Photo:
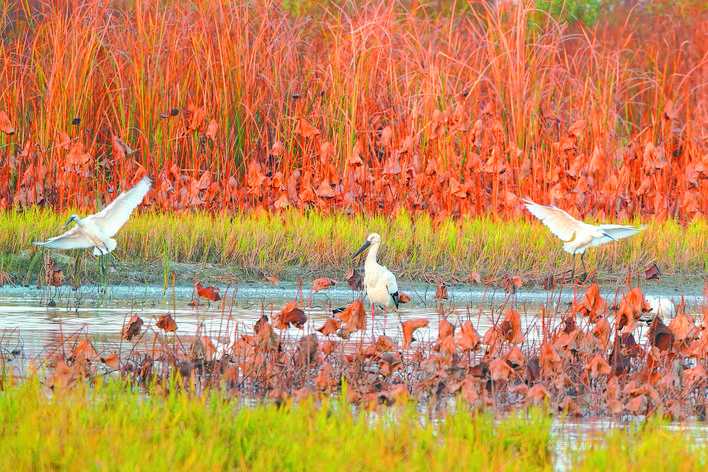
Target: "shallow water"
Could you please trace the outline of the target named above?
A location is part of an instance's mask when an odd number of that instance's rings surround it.
[[[264,314],[271,316],[281,310],[289,300],[297,300],[309,317],[305,329],[289,328],[283,335],[294,340],[321,327],[333,307],[343,307],[360,296],[343,283],[317,293],[310,293],[309,288],[299,291],[297,284],[281,283],[280,287],[262,283],[247,283],[232,287],[221,287],[222,301],[216,302],[202,301],[198,307],[188,306],[193,299],[192,286],[165,290],[158,286],[110,286],[105,294],[97,287],[82,287],[76,292],[67,287],[45,289],[4,286],[0,291],[0,346],[16,366],[44,354],[60,340],[88,336],[98,351],[113,352],[131,346],[120,338],[121,327],[133,315],[139,315],[145,322],[144,329],[156,331],[155,324],[159,315],[171,313],[177,322],[179,336],[207,335],[214,338],[227,337],[233,328],[240,333],[252,333],[254,323]],[[495,287],[463,286],[448,287],[448,299],[439,301],[434,298],[437,286],[431,284],[410,284],[400,289],[412,297],[411,302],[402,306],[398,314],[376,313],[374,331],[376,335],[385,333],[401,344],[400,321],[418,318],[429,319],[429,326],[415,331],[416,342],[427,342],[436,339],[441,316],[458,325],[469,318],[481,335],[512,307],[519,312],[528,342],[535,343],[542,338],[541,313],[547,314],[544,321],[551,328],[555,327],[574,299],[571,288],[553,291],[527,289],[523,287],[513,297]],[[696,284],[681,287],[688,313],[702,313],[704,286]],[[645,293],[680,300],[680,290],[668,282],[643,288]],[[600,290],[611,306],[621,298],[623,290],[606,285]],[[366,332],[359,335],[371,337],[370,323]],[[369,313],[370,307],[365,299],[365,310]],[[578,290],[578,298],[585,292]]]
[[[618,420],[598,417],[580,419],[567,417],[554,417],[551,433],[554,440],[554,470],[558,472],[572,471],[572,466],[575,459],[582,457],[583,451],[587,449],[589,440],[600,437],[611,430],[630,431],[641,430],[645,418],[632,418],[628,420]],[[665,432],[675,433],[679,431],[692,437],[694,447],[705,447],[708,443],[708,425],[700,422],[688,423],[673,422],[661,426]]]

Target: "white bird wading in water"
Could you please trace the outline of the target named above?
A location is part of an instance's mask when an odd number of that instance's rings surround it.
[[[664,296],[654,296],[648,295],[644,298],[652,309],[648,314],[640,316],[640,321],[646,321],[651,322],[657,315],[663,319],[673,317],[676,312],[675,306],[672,300]]]
[[[525,197],[522,202],[529,212],[540,220],[549,228],[552,233],[564,241],[563,249],[573,256],[573,265],[571,281],[574,277],[574,262],[575,254],[581,254],[581,260],[585,274],[587,274],[584,262],[584,253],[590,246],[598,246],[616,240],[631,236],[645,229],[644,227],[638,228],[626,225],[610,224],[592,225],[576,220],[563,210],[553,206],[545,206],[536,203]]]
[[[397,310],[399,305],[399,297],[398,288],[395,276],[384,266],[378,264],[376,258],[379,247],[381,243],[381,238],[377,233],[373,233],[368,236],[366,241],[358,251],[352,256],[355,258],[365,250],[370,247],[365,262],[365,270],[364,283],[365,291],[372,305],[372,333],[373,335],[374,312],[374,306],[379,305],[384,311],[384,332],[386,323],[386,312]]]
[[[129,218],[135,208],[141,203],[151,186],[151,181],[146,175],[132,189],[123,192],[112,202],[101,211],[83,218],[73,213],[70,218],[62,227],[66,227],[73,220],[76,224],[73,228],[58,236],[50,238],[45,242],[34,242],[34,244],[56,249],[70,249],[93,248],[93,254],[100,257],[101,267],[105,274],[105,267],[103,263],[103,256],[114,250],[117,244],[116,240],[112,238]]]

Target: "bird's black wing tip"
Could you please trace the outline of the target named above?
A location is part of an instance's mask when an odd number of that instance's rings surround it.
[[[391,294],[392,298],[394,301],[397,310],[399,307],[399,292],[397,291]]]

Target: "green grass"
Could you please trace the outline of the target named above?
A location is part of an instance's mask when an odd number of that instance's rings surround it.
[[[460,406],[456,412],[431,418],[409,405],[380,408],[370,412],[346,408],[339,399],[305,400],[298,404],[242,406],[242,402],[221,391],[201,396],[180,392],[173,385],[169,393],[140,393],[114,380],[91,386],[82,383],[72,390],[48,390],[35,380],[28,380],[18,385],[5,384],[0,399],[0,470],[232,470],[277,471],[300,470],[406,471],[429,470],[552,470],[557,460],[555,439],[551,432],[551,417],[539,410],[520,412],[495,419],[491,413],[472,412]],[[706,446],[696,443],[694,435],[683,431],[671,432],[658,420],[650,420],[646,426],[599,433],[571,444],[571,451],[563,460],[569,462],[569,470],[646,470],[647,466],[659,470],[705,470]]]
[[[197,264],[200,271],[227,271],[232,277],[262,280],[264,273],[286,280],[327,275],[341,279],[352,265],[351,256],[370,232],[379,232],[384,238],[379,260],[394,270],[402,279],[427,280],[438,278],[465,281],[473,271],[482,273],[484,278],[496,279],[507,273],[533,277],[569,269],[572,258],[562,250],[561,242],[537,221],[520,220],[507,222],[489,218],[433,219],[426,215],[413,217],[403,212],[391,217],[330,215],[313,212],[303,214],[293,210],[272,214],[260,211],[232,214],[183,213],[179,214],[145,213],[133,217],[117,235],[118,247],[116,257],[150,279],[163,282],[166,267],[175,268],[182,264]],[[648,228],[636,236],[590,250],[586,256],[586,264],[600,273],[627,274],[645,269],[655,261],[664,274],[704,276],[708,266],[708,222],[697,219],[684,226],[672,221],[644,222]],[[8,212],[0,213],[0,249],[4,271],[25,280],[31,262],[38,248],[31,243],[60,233],[68,215],[44,211],[28,211],[22,213]],[[84,271],[95,273],[99,264],[87,253],[80,263]],[[68,273],[71,253],[51,250],[52,256],[60,262]],[[33,281],[41,267],[41,260],[30,272]]]
[[[189,394],[145,395],[133,392],[116,382],[90,387],[83,385],[74,390],[51,393],[36,382],[26,382],[0,393],[0,420],[4,426],[0,435],[0,469],[5,470],[153,470],[256,470],[260,471],[313,470],[447,470],[454,466],[462,466],[465,470],[514,469],[513,464],[526,463],[532,470],[550,470],[551,460],[549,449],[550,419],[541,415],[515,415],[499,423],[490,415],[465,412],[432,422],[419,415],[413,407],[383,411],[379,414],[353,413],[336,400],[324,400],[318,407],[311,401],[279,407],[271,404],[245,408],[218,392],[201,398]]]

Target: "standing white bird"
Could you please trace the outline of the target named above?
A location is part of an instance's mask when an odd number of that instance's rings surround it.
[[[399,305],[399,295],[398,288],[395,276],[384,266],[378,264],[376,258],[379,247],[381,243],[381,238],[378,233],[373,233],[368,236],[366,241],[361,247],[353,256],[354,259],[365,250],[370,247],[369,251],[366,257],[365,264],[364,287],[367,295],[372,304],[372,331],[373,333],[374,311],[374,306],[377,305],[384,309],[384,331],[386,323],[385,316],[386,312],[397,310]]]
[[[581,254],[581,260],[585,274],[584,253],[590,246],[598,246],[616,240],[631,236],[646,228],[635,228],[631,226],[614,224],[591,225],[577,220],[563,210],[553,206],[545,206],[536,203],[525,197],[522,202],[529,212],[541,220],[550,230],[554,234],[564,241],[563,249],[573,255],[573,268],[571,280],[574,276],[574,262],[575,254]]]
[[[109,253],[115,249],[117,244],[116,240],[112,238],[129,218],[135,208],[141,203],[151,186],[151,181],[146,175],[132,189],[123,192],[112,202],[101,211],[83,218],[73,213],[70,218],[62,227],[66,227],[73,220],[76,224],[73,228],[58,236],[50,238],[45,242],[34,242],[34,244],[56,249],[77,249],[93,247],[93,255],[101,257],[101,266],[105,273],[102,256]]]

